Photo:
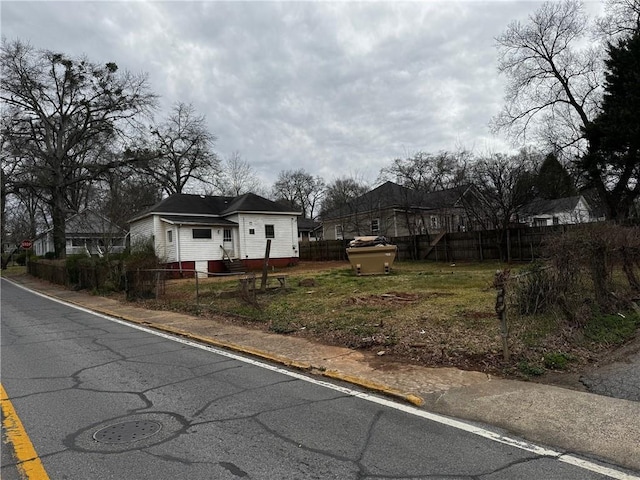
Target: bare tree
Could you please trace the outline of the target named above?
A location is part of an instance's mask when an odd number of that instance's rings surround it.
[[[331,182],[326,188],[321,210],[321,216],[347,207],[352,201],[368,192],[370,188],[368,184],[353,177],[340,177]]]
[[[512,22],[502,34],[496,38],[499,54],[499,70],[507,79],[504,109],[493,120],[493,130],[508,132],[518,141],[524,140],[531,134],[551,151],[562,151],[570,148],[574,154],[584,152],[586,144],[583,131],[597,113],[601,93],[599,88],[602,77],[601,50],[588,45],[588,20],[581,2],[576,0],[563,0],[559,2],[547,2],[529,17],[528,23]]]
[[[200,181],[206,184],[211,184],[219,171],[219,160],[213,150],[215,136],[209,132],[206,123],[205,117],[196,113],[195,109],[191,104],[177,103],[163,122],[152,127],[148,150],[138,151],[135,155],[144,160],[140,165],[139,170],[150,176],[162,186],[164,192],[168,194],[183,193],[187,184],[193,180]]]
[[[303,212],[305,218],[315,218],[316,212],[324,195],[325,189],[325,184],[321,177],[314,177],[303,170],[303,168],[298,170],[291,170],[281,171],[273,188],[273,194],[276,199],[287,202],[291,205],[299,207]]]
[[[55,254],[59,257],[65,257],[65,218],[70,212],[67,203],[70,189],[94,180],[104,172],[119,166],[119,162],[99,155],[104,146],[123,140],[128,129],[135,124],[137,118],[155,105],[155,95],[149,92],[146,76],[119,72],[116,63],[98,65],[84,58],[72,59],[63,54],[49,51],[39,51],[20,41],[9,42],[2,40],[1,71],[3,80],[0,86],[0,94],[8,121],[3,123],[3,134],[8,142],[1,147],[23,153],[13,158],[17,163],[11,177],[6,181],[12,183],[12,189],[35,188],[49,207],[52,219]]]
[[[465,207],[469,216],[485,230],[495,230],[498,249],[502,247],[502,241],[510,223],[515,217],[519,209],[528,201],[532,199],[532,191],[534,186],[535,176],[533,172],[535,168],[525,151],[518,155],[510,156],[499,154],[493,154],[477,160],[473,168],[474,184],[479,194],[473,196],[471,201],[465,201]],[[505,253],[501,251],[501,258]]]
[[[215,190],[223,195],[232,196],[238,196],[247,193],[265,194],[262,182],[253,168],[246,160],[241,157],[240,152],[234,152],[221,163],[220,175],[215,179]]]
[[[419,152],[406,159],[394,159],[389,167],[381,169],[379,177],[380,182],[387,180],[392,181],[417,192],[430,192],[452,188],[468,183],[467,174],[467,166],[471,158],[470,152],[463,150],[456,152],[442,151],[436,154],[424,152]]]
[[[606,5],[607,14],[602,18],[598,19],[596,22],[598,29],[605,37],[608,41],[614,41],[622,37],[627,37],[632,35],[637,32],[640,32],[640,0],[607,0]]]

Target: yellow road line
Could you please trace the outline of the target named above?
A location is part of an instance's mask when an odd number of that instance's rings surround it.
[[[41,461],[36,452],[2,384],[0,384],[0,401],[3,417],[2,425],[5,430],[8,442],[12,444],[19,471],[22,473],[24,478],[30,480],[49,480],[49,477],[44,468]]]

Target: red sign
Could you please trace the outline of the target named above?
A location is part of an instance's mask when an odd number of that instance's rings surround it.
[[[24,249],[31,249],[33,244],[31,240],[23,240],[21,243],[21,247]]]

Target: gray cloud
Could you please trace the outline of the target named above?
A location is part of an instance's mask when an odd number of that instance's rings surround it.
[[[222,156],[238,150],[270,184],[281,170],[301,168],[328,181],[339,175],[358,173],[372,180],[393,158],[405,156],[419,150],[435,151],[463,146],[476,149],[507,148],[503,140],[491,137],[487,124],[502,104],[502,80],[497,76],[494,39],[512,19],[524,18],[539,4],[531,2],[282,2],[85,2],[1,2],[3,36],[30,41],[34,46],[87,57],[98,62],[114,61],[127,70],[148,72],[151,86],[162,98],[161,116],[175,101],[190,102],[206,117],[211,130],[218,138],[217,149]]]

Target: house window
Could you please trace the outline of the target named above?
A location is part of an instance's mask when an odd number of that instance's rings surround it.
[[[167,233],[167,239],[168,243],[172,243],[173,241],[173,234],[172,230],[168,230]]]
[[[211,229],[205,229],[193,228],[192,231],[192,238],[195,239],[210,239],[212,238],[212,234]]]
[[[559,225],[560,221],[559,223],[559,217],[553,217],[553,225]]]
[[[372,219],[371,222],[371,230],[372,234],[376,234],[379,233],[379,219]]]
[[[341,240],[343,239],[343,229],[341,225],[336,225],[335,228],[335,235],[336,239]]]
[[[265,225],[265,237],[268,238],[275,238],[275,234],[274,225]]]
[[[226,229],[226,227],[223,231],[223,241],[226,242],[232,242],[232,233],[231,229]]]
[[[249,230],[249,234],[252,235],[256,234],[255,233],[255,229],[251,228]]]
[[[431,228],[436,229],[440,228],[439,227],[438,217],[434,216],[431,216]]]

